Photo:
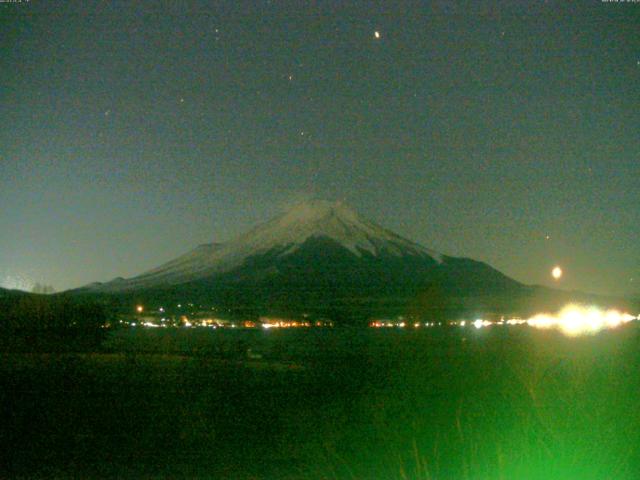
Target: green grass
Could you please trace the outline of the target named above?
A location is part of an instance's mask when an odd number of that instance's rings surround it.
[[[584,338],[566,338],[555,332],[525,329],[439,329],[421,332],[401,331],[316,331],[222,332],[177,330],[125,331],[113,335],[99,354],[4,354],[0,359],[0,449],[0,477],[307,479],[481,479],[636,479],[640,470],[640,330],[633,324],[622,329]],[[246,362],[240,353],[248,346],[264,353],[264,360]]]

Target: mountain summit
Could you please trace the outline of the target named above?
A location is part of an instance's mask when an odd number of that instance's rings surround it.
[[[283,215],[255,229],[240,237],[239,242],[253,249],[267,249],[285,245],[290,246],[286,253],[294,251],[310,238],[323,237],[333,240],[359,257],[366,252],[375,256],[385,252],[394,255],[427,255],[439,259],[440,255],[362,218],[353,210],[341,202],[314,201],[300,204],[290,210]]]
[[[110,282],[88,285],[79,291],[139,300],[154,299],[161,301],[177,300],[224,305],[232,309],[264,314],[269,312],[296,313],[313,311],[338,316],[347,311],[362,316],[404,312],[409,308],[420,310],[480,305],[485,308],[494,301],[477,300],[507,295],[525,287],[482,262],[442,255],[359,216],[354,210],[341,202],[313,201],[299,204],[281,215],[227,242],[201,245],[181,256],[145,273],[129,279],[118,278]]]
[[[128,279],[119,278],[104,284],[92,284],[91,288],[98,291],[122,291],[141,288],[151,288],[178,284],[227,272],[243,265],[247,259],[277,251],[279,258],[294,253],[311,239],[323,239],[331,241],[347,250],[357,257],[368,256],[427,257],[440,264],[443,256],[360,217],[355,211],[341,202],[317,200],[299,204],[277,217],[226,243],[214,243],[201,245],[186,254],[138,276]]]

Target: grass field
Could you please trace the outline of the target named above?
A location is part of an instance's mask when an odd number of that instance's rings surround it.
[[[0,478],[212,478],[251,479],[640,479],[640,329],[633,324],[593,336],[567,338],[554,331],[535,331],[525,327],[481,329],[439,328],[419,332],[394,330],[224,331],[196,330],[130,330],[112,334],[100,352],[76,354],[2,354],[0,365]],[[262,359],[246,360],[246,348],[263,355]]]

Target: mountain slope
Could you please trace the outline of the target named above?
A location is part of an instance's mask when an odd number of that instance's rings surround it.
[[[280,258],[298,251],[309,240],[315,238],[327,238],[338,244],[355,257],[372,256],[415,257],[437,263],[442,262],[442,255],[401,237],[381,227],[362,219],[351,209],[338,202],[315,201],[303,204],[229,242],[221,244],[217,243],[202,245],[182,256],[129,280],[121,280],[88,286],[92,291],[119,292],[130,290],[171,286],[226,273],[241,267],[250,258],[277,252]]]
[[[339,202],[316,201],[302,204],[228,242],[202,245],[175,259],[136,277],[92,284],[73,292],[105,296],[125,304],[141,301],[162,304],[186,302],[220,306],[241,315],[284,314],[308,313],[346,319],[409,313],[417,315],[454,315],[464,311],[494,311],[508,309],[513,299],[526,293],[529,288],[509,278],[486,264],[469,259],[446,256],[404,238],[357,215],[353,210]]]

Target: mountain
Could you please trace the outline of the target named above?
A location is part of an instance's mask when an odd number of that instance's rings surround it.
[[[355,259],[370,257],[408,257],[431,263],[439,263],[443,261],[442,255],[416,244],[359,217],[353,210],[339,202],[314,201],[298,205],[283,215],[270,221],[227,243],[214,243],[201,245],[188,253],[134,278],[126,280],[120,278],[104,284],[98,284],[91,287],[97,290],[115,292],[180,284],[229,272],[242,267],[248,260],[267,255],[278,261],[287,256],[298,254],[313,240],[324,239],[343,249]]]
[[[145,273],[129,279],[119,278],[106,283],[94,283],[73,292],[114,299],[123,304],[141,301],[162,304],[177,302],[216,305],[239,315],[285,314],[292,315],[309,314],[347,320],[360,320],[378,315],[410,315],[426,317],[489,313],[510,313],[527,309],[530,298],[563,298],[554,292],[541,294],[542,290],[521,284],[482,262],[444,255],[400,236],[363,218],[342,202],[313,201],[304,203],[228,242],[201,245],[181,256]]]

